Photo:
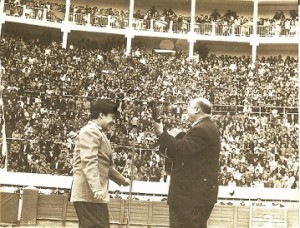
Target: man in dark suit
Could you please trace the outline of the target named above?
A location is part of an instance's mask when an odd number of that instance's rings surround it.
[[[207,221],[217,200],[218,190],[218,176],[220,148],[220,139],[219,132],[216,126],[210,118],[211,114],[212,106],[208,100],[204,98],[197,98],[190,101],[187,108],[189,120],[192,124],[192,128],[180,139],[173,136],[171,132],[165,131],[162,123],[155,123],[154,127],[158,136],[158,142],[161,147],[167,148],[167,154],[173,161],[173,167],[171,173],[171,179],[169,188],[168,199],[170,222],[170,228],[183,228],[187,227],[191,228],[195,227],[199,228],[203,228],[207,227]]]

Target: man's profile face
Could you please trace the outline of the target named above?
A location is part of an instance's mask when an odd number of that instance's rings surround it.
[[[198,108],[196,106],[196,100],[191,100],[188,105],[187,110],[188,116],[190,121],[193,122],[195,119],[198,112]]]
[[[109,130],[115,123],[116,115],[112,113],[108,113],[107,115],[102,115],[102,123],[101,127],[105,130]]]

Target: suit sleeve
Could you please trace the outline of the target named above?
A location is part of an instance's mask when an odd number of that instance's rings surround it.
[[[86,131],[81,133],[78,137],[79,137],[80,157],[81,159],[82,169],[88,183],[92,191],[94,192],[102,190],[102,187],[100,183],[100,176],[98,166],[98,150],[100,143],[101,138],[99,138],[99,136],[96,130],[92,129],[90,131]]]
[[[162,146],[168,148],[168,151],[175,152],[178,154],[192,154],[204,152],[208,146],[208,138],[207,134],[203,129],[199,128],[192,128],[182,139],[178,139],[172,136],[165,131],[159,136],[158,143]]]
[[[119,185],[122,185],[125,181],[126,178],[121,174],[112,166],[109,169],[109,178]]]

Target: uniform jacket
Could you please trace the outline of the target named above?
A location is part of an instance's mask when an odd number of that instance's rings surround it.
[[[106,203],[109,201],[108,184],[110,179],[120,185],[126,180],[113,166],[112,155],[112,150],[109,141],[100,126],[90,121],[86,126],[81,129],[75,140],[75,145],[73,159],[73,181],[70,202],[80,201],[98,203]],[[104,191],[105,197],[101,200],[94,199],[94,192],[95,192],[100,190]]]
[[[219,165],[220,143],[220,138],[218,130],[213,122],[207,117],[202,120],[193,127],[184,135],[182,139],[175,138],[165,131],[159,137],[158,142],[161,146],[167,148],[168,157],[173,160],[173,167],[171,173],[171,177],[168,196],[168,204],[175,206],[200,206],[209,204],[213,204],[217,202],[218,188],[218,175]]]

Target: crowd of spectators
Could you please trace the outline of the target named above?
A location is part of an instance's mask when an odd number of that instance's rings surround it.
[[[54,2],[48,1],[22,0],[5,0],[4,7],[4,13],[11,16],[28,18],[33,19],[42,20],[46,20],[54,22],[62,22],[64,19],[64,17],[66,9],[66,5],[61,3]]]
[[[192,61],[181,55],[170,56],[154,54],[146,54],[142,46],[134,48],[130,56],[125,56],[125,47],[116,45],[105,51],[103,47],[93,48],[81,47],[75,43],[69,45],[67,49],[62,49],[58,42],[45,43],[38,39],[17,36],[3,33],[0,40],[0,54],[2,69],[2,94],[4,102],[4,114],[8,147],[8,170],[19,172],[44,173],[58,175],[72,175],[72,158],[73,140],[81,126],[89,120],[89,104],[97,97],[108,98],[118,102],[121,115],[116,124],[116,130],[110,129],[108,136],[113,145],[113,158],[116,168],[126,176],[133,176],[134,180],[168,182],[168,177],[164,168],[165,159],[159,156],[152,121],[152,111],[148,103],[154,104],[167,129],[178,128],[184,131],[189,128],[186,113],[186,102],[193,97],[204,96],[214,104],[214,119],[220,130],[222,145],[220,161],[220,185],[237,186],[298,188],[299,159],[298,154],[298,105],[297,84],[297,59],[291,56],[284,57],[278,56],[260,57],[255,63],[251,63],[251,56],[209,55],[205,60]],[[1,157],[1,167],[5,166]]]
[[[233,35],[240,36],[250,36],[253,32],[253,17],[249,16],[239,15],[234,10],[228,10],[222,15],[215,8],[211,14],[196,14],[195,19],[195,32],[204,35],[216,35],[229,36]],[[133,27],[137,30],[144,30],[160,32],[165,32],[186,33],[190,31],[190,27],[191,19],[190,15],[184,15],[176,13],[170,8],[166,8],[159,12],[154,5],[151,9],[147,10],[136,9],[133,15]],[[82,5],[77,5],[71,4],[69,14],[68,20],[78,25],[90,25],[94,26],[125,29],[128,25],[129,21],[129,10],[124,10],[113,8],[102,8],[98,6]],[[4,10],[7,15],[20,17],[21,16],[28,18],[58,22],[62,22],[65,18],[66,5],[62,4],[42,1],[28,0],[6,0]],[[270,18],[266,17],[259,17],[257,24],[257,33],[261,36],[293,36],[299,33],[298,29],[298,14],[296,10],[291,10],[288,16],[282,11],[275,13],[274,17]]]

